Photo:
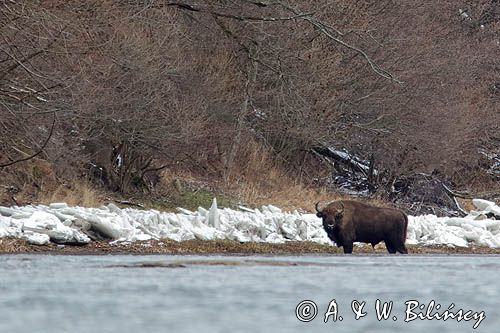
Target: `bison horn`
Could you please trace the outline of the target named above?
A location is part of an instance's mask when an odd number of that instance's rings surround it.
[[[341,206],[341,210],[338,212],[342,214],[344,211],[345,207],[342,201],[339,201],[339,202]]]
[[[318,201],[315,205],[315,208],[317,212],[316,215],[317,217],[322,218],[323,216],[321,209],[319,207],[319,203]]]
[[[318,213],[322,212],[321,211],[321,209],[319,209],[318,204],[319,206],[319,201],[315,204],[315,208]]]

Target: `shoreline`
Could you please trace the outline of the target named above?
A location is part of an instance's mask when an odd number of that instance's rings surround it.
[[[60,245],[52,243],[48,245],[32,245],[23,240],[11,238],[0,238],[0,254],[20,254],[81,255],[223,255],[236,256],[267,255],[274,256],[297,255],[343,255],[342,249],[332,245],[325,245],[309,242],[288,242],[280,244],[262,243],[241,243],[236,241],[220,240],[212,241],[194,240],[179,242],[171,240],[147,241],[124,244],[112,244],[106,241],[95,241],[85,245]],[[478,247],[453,247],[442,245],[425,246],[421,245],[406,245],[410,255],[500,255],[500,248]],[[354,248],[353,254],[372,255],[389,255],[384,244],[379,244],[373,249],[370,245],[362,244]]]

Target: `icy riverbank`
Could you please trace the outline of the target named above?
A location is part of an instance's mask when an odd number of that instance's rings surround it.
[[[241,206],[239,210],[227,209],[218,209],[215,202],[209,210],[201,208],[194,212],[179,208],[179,213],[170,213],[153,210],[121,209],[112,204],[98,208],[71,207],[63,203],[56,203],[46,206],[0,207],[0,237],[14,237],[24,239],[33,244],[47,244],[51,242],[66,244],[86,244],[96,237],[105,238],[119,242],[130,242],[153,239],[169,239],[180,241],[195,239],[207,240],[218,239],[228,239],[243,242],[257,242],[282,243],[289,240],[298,241],[308,241],[325,244],[331,243],[322,228],[321,220],[313,214],[304,214],[297,212],[285,212],[274,206],[264,206],[260,209],[249,209]],[[433,215],[410,216],[407,242],[411,244],[434,245],[442,244],[464,247],[471,245],[494,247],[500,247],[500,219],[500,207],[491,202],[477,199],[473,201],[476,209],[464,218],[437,217]]]

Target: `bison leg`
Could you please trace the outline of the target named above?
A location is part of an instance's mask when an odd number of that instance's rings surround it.
[[[404,244],[401,244],[401,245],[397,247],[397,252],[401,253],[402,254],[408,254],[408,252]]]
[[[343,250],[345,254],[349,254],[352,253],[353,249],[353,244],[352,242],[348,242],[343,245]]]
[[[396,249],[392,243],[388,241],[385,241],[386,247],[389,253],[392,254],[396,253]]]
[[[397,252],[401,253],[402,254],[406,254],[408,253],[404,243],[400,243],[396,245],[395,244],[394,242],[386,241],[386,246],[389,253],[393,254]]]

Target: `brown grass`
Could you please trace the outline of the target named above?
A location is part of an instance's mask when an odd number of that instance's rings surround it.
[[[476,209],[474,205],[473,204],[471,199],[467,199],[457,198],[457,200],[460,205],[465,211],[469,212]]]
[[[223,194],[232,201],[251,207],[258,207],[271,204],[288,211],[296,210],[314,212],[314,204],[319,201],[324,203],[340,199],[353,199],[351,197],[330,191],[326,188],[305,184],[300,178],[295,178],[284,170],[283,166],[276,162],[269,151],[259,144],[250,140],[241,147],[234,166],[225,182],[217,182],[212,179],[202,180],[202,176],[190,172],[185,169],[167,169],[162,172],[162,184],[170,194],[179,192],[175,185],[175,181],[195,187],[201,184],[209,184],[216,197]],[[368,199],[370,203],[376,206],[388,206],[387,202],[376,199]]]
[[[251,206],[257,206],[272,204],[286,210],[291,210],[298,209],[308,211],[314,211],[314,204],[319,201],[323,203],[341,199],[354,199],[346,195],[330,191],[324,187],[317,187],[305,184],[300,178],[295,178],[284,170],[284,166],[279,164],[270,152],[256,142],[250,141],[245,145],[245,150],[241,155],[242,159],[239,164],[237,170],[233,171],[232,178],[227,186],[239,200]],[[377,199],[368,199],[367,201],[375,206],[386,207],[388,206],[387,202]]]
[[[295,183],[293,179],[283,175],[282,177],[276,178],[274,186],[265,186],[251,180],[241,184],[237,190],[242,201],[246,202],[253,206],[258,206],[270,204],[274,205],[286,210],[290,210],[299,209],[307,211],[314,211],[314,203],[318,201],[327,202],[340,198],[340,196],[329,192],[324,189],[315,189],[300,183]]]
[[[64,202],[71,206],[93,207],[97,207],[103,204],[104,201],[103,196],[92,184],[84,181],[75,181],[71,183],[59,185],[55,190],[39,194],[38,201],[43,204],[48,204],[56,202]]]
[[[53,191],[54,188],[58,186],[59,181],[53,169],[53,164],[43,159],[35,158],[23,163],[16,164],[5,169],[0,169],[0,204],[7,205],[11,205],[15,204],[14,200],[21,205],[33,203],[38,201],[38,196],[44,193]]]
[[[284,170],[283,166],[276,162],[269,150],[255,142],[251,141],[246,143],[239,155],[239,159],[225,186],[238,200],[250,206],[259,206],[267,204],[271,204],[287,210],[300,209],[310,211],[314,210],[313,204],[318,201],[330,201],[339,198],[339,196],[324,189],[314,188],[303,183],[301,179],[294,178]]]

